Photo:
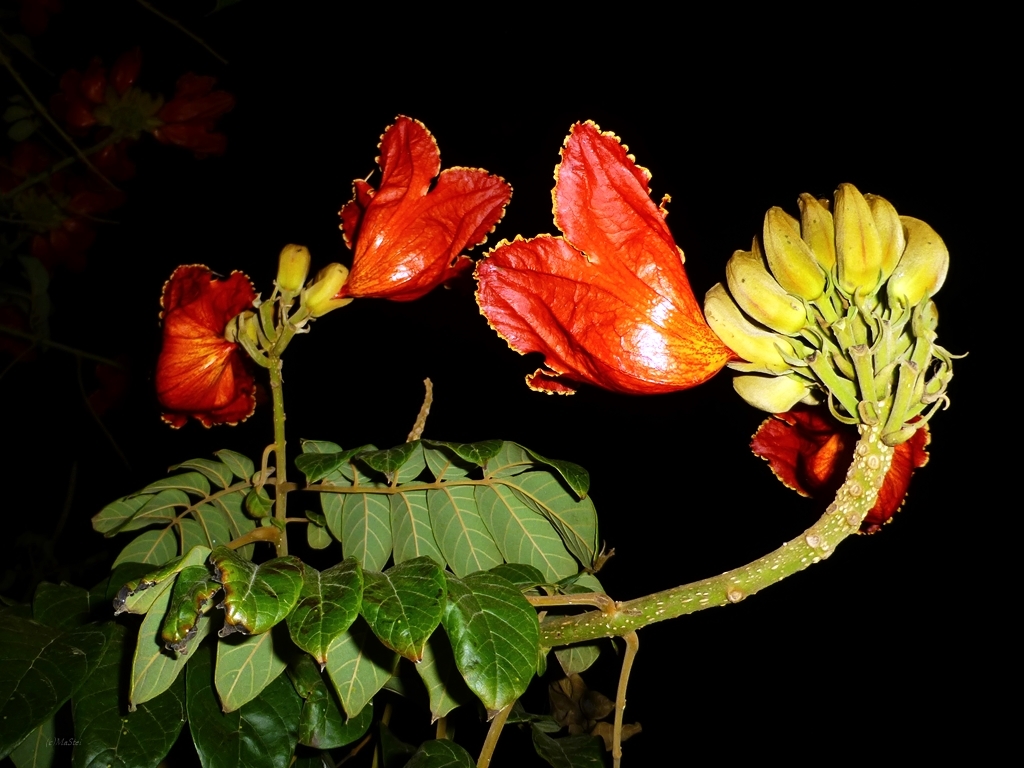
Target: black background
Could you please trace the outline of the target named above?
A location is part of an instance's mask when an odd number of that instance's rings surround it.
[[[990,363],[979,353],[980,299],[991,288],[1002,195],[989,183],[1011,164],[997,60],[976,53],[985,42],[971,20],[896,16],[892,11],[825,24],[801,15],[750,19],[613,15],[566,3],[541,15],[506,7],[493,22],[383,6],[330,13],[316,3],[242,3],[207,17],[208,3],[184,4],[173,12],[230,61],[227,67],[137,4],[72,4],[37,42],[38,58],[57,72],[142,45],[141,88],[168,93],[184,70],[216,75],[239,104],[220,124],[230,140],[226,155],[195,162],[186,151],[145,140],[133,149],[139,177],[123,186],[130,200],[92,248],[86,273],[54,276],[54,338],[107,356],[126,355],[134,378],[128,396],[104,421],[131,464],[126,469],[81,404],[72,359],[55,353],[11,370],[0,383],[9,422],[5,452],[13,560],[23,568],[5,592],[24,598],[24,563],[37,537],[47,538],[65,507],[68,515],[45,575],[85,584],[99,579],[126,540],[103,540],[87,524],[103,504],[160,476],[170,464],[227,446],[256,457],[271,438],[268,403],[240,427],[167,429],[159,420],[151,379],[160,339],[157,317],[161,284],[179,263],[204,263],[222,274],[241,268],[266,296],[284,243],[307,244],[317,266],[349,258],[337,228],[337,209],[351,197],[351,180],[371,172],[380,134],[398,113],[421,119],[439,142],[443,166],[483,167],[514,186],[512,203],[489,243],[553,230],[550,193],[558,150],[573,121],[591,119],[619,136],[652,175],[653,195],[672,194],[669,222],[698,297],[722,277],[730,253],[748,246],[772,204],[795,213],[798,193],[828,196],[844,180],[889,199],[899,212],[926,220],[942,235],[952,255],[949,276],[938,298],[940,343],[953,352],[971,351],[950,387],[953,409],[933,419],[932,461],[914,477],[906,506],[880,534],[847,541],[831,559],[744,602],[643,629],[626,720],[642,722],[644,733],[626,745],[627,765],[655,765],[659,756],[712,749],[722,761],[778,751],[812,760],[834,750],[868,758],[882,730],[889,755],[920,754],[968,747],[985,733],[974,724],[971,701],[983,664],[977,654],[982,609],[969,574],[976,556],[978,499],[987,495],[974,468],[987,394],[980,382]],[[518,356],[486,327],[467,284],[406,304],[363,300],[328,316],[290,347],[285,371],[290,445],[305,437],[386,446],[402,442],[420,405],[424,376],[434,381],[435,400],[425,436],[460,442],[502,437],[589,468],[604,541],[618,552],[600,575],[610,595],[623,600],[714,574],[756,558],[802,531],[825,506],[786,490],[747,446],[762,417],[733,394],[728,371],[691,392],[635,399],[586,388],[569,398],[533,394],[522,381],[540,362]],[[33,87],[48,94],[56,83],[22,61]],[[517,765],[519,758],[499,747],[496,765]]]

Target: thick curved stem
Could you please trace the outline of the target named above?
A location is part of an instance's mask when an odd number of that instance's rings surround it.
[[[854,459],[844,483],[822,517],[802,534],[764,557],[720,575],[629,601],[617,603],[615,612],[592,611],[572,616],[547,616],[541,623],[541,646],[555,647],[607,637],[624,636],[641,627],[707,608],[737,602],[829,556],[840,542],[858,529],[875,502],[880,488],[891,463],[893,449],[882,442],[880,426],[860,425],[861,435],[854,452]]]
[[[491,721],[489,729],[477,761],[477,768],[487,768],[490,764],[499,737],[507,719],[515,702],[512,702],[497,712]]]

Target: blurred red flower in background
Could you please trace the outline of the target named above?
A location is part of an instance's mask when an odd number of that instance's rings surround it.
[[[440,172],[440,155],[435,139],[421,122],[401,115],[381,136],[379,164],[383,177],[376,191],[364,180],[354,180],[354,198],[339,211],[345,242],[354,253],[350,276],[337,297],[387,298],[396,301],[413,301],[472,266],[472,261],[460,253],[483,242],[503,215],[512,189],[503,179],[479,169],[455,167]],[[433,178],[437,183],[430,189]]]
[[[251,308],[256,295],[249,278],[241,272],[234,272],[226,279],[217,279],[208,267],[200,265],[179,266],[165,284],[162,297],[163,343],[158,360],[155,380],[158,399],[165,410],[162,419],[176,429],[183,426],[190,415],[207,427],[217,424],[241,422],[253,413],[255,386],[253,376],[247,371],[245,356],[236,344],[225,339],[225,327],[238,313]]]
[[[782,483],[805,497],[833,496],[844,480],[847,469],[852,465],[853,453],[859,434],[854,426],[840,424],[823,407],[799,409],[775,415],[763,422],[755,434],[751,444],[754,453],[767,461],[773,472]],[[895,447],[891,466],[879,491],[878,499],[861,526],[861,533],[874,533],[898,511],[905,499],[914,470],[923,467],[929,458],[926,448],[931,439],[927,427],[919,428],[910,440]]]
[[[530,387],[541,392],[569,394],[574,391],[558,377],[628,394],[653,394],[679,390],[700,384],[718,372],[733,355],[707,325],[683,269],[683,257],[665,222],[666,210],[652,201],[648,184],[651,173],[636,164],[618,138],[589,122],[574,125],[561,153],[554,192],[555,222],[565,237],[544,236],[501,243],[477,265],[478,303],[491,326],[519,353],[539,352],[545,356],[545,365],[526,378]]]
[[[216,120],[235,107],[235,97],[230,93],[213,89],[216,78],[187,73],[177,80],[175,96],[160,109],[156,116],[164,124],[154,130],[153,134],[161,143],[177,145],[192,151],[198,156],[222,154],[226,148],[226,135],[214,132]]]

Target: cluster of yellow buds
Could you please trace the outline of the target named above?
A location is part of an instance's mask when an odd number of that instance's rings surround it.
[[[845,183],[836,190],[834,216],[827,202],[804,193],[799,199],[799,221],[775,206],[765,216],[761,243],[755,238],[750,251],[736,251],[727,265],[727,286],[719,283],[706,294],[705,313],[710,326],[743,361],[729,364],[743,374],[734,379],[734,388],[750,405],[774,413],[786,412],[799,402],[814,404],[825,400],[834,416],[845,423],[882,424],[883,440],[891,446],[905,441],[947,400],[945,392],[952,373],[952,356],[936,343],[937,312],[932,297],[943,286],[950,256],[942,240],[929,225],[917,219],[898,215],[891,203],[876,195],[862,195],[854,186]]]

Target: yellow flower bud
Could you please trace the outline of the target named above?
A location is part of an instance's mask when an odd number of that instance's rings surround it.
[[[819,263],[825,271],[830,272],[836,264],[835,239],[835,232],[832,214],[824,204],[807,192],[799,196],[798,203],[801,213],[801,222],[800,226],[801,238],[807,244]]]
[[[750,252],[736,251],[727,264],[726,273],[729,291],[743,310],[752,318],[778,332],[790,335],[798,333],[806,323],[806,312],[801,301],[786,292],[767,270],[756,239]]]
[[[826,279],[816,257],[807,244],[801,239],[797,222],[779,207],[772,207],[765,216],[763,231],[765,254],[772,273],[782,288],[790,294],[812,301],[820,297],[825,287]]]
[[[754,326],[743,314],[733,301],[723,284],[718,283],[707,292],[704,307],[706,319],[711,328],[729,348],[746,361],[763,366],[771,372],[782,373],[791,370],[779,350],[784,350],[787,355],[796,356],[793,346],[785,337]]]
[[[949,263],[949,253],[940,236],[926,223],[915,218],[903,216],[899,218],[906,232],[906,245],[902,257],[889,279],[887,289],[890,306],[900,304],[906,307],[915,306],[924,299],[937,293],[944,283]]]
[[[756,408],[772,413],[783,413],[790,410],[798,403],[811,395],[812,387],[810,382],[794,374],[779,376],[745,375],[734,377],[733,384],[735,391],[749,404]]]
[[[338,263],[332,263],[320,270],[312,284],[302,292],[301,305],[308,309],[311,317],[319,317],[334,309],[350,304],[352,298],[339,299],[335,298],[348,279],[349,270],[344,266]]]
[[[879,235],[882,248],[881,269],[881,280],[886,280],[892,273],[902,256],[906,243],[904,229],[896,210],[890,202],[877,195],[868,194],[864,196],[870,209]]]
[[[290,244],[281,249],[279,260],[279,267],[277,277],[277,284],[280,290],[293,294],[297,293],[302,289],[309,271],[310,261],[310,253],[305,246]]]
[[[870,208],[864,197],[852,184],[845,183],[840,185],[835,194],[835,212],[836,244],[839,284],[843,291],[852,296],[859,291],[863,295],[871,295],[879,285],[882,268],[882,242]]]

